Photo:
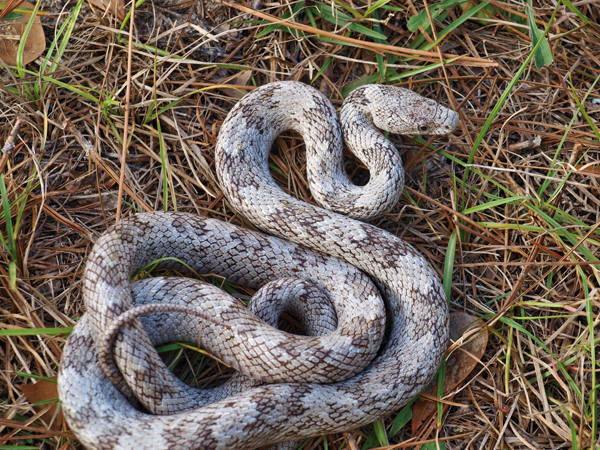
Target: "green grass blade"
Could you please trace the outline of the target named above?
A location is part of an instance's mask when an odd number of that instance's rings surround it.
[[[23,15],[23,14],[12,12],[10,13],[9,13],[1,20],[6,21],[11,21],[16,20],[24,16]],[[1,11],[5,8],[1,7],[0,6],[0,11]]]
[[[421,67],[417,69],[412,69],[414,70],[404,72],[400,74],[386,78],[385,81],[387,83],[395,82],[396,81],[433,70],[443,66],[459,59],[460,59],[460,56],[456,57],[445,60],[442,62],[435,63]]]
[[[119,30],[123,31],[127,25],[131,17],[131,9],[129,9],[126,14],[121,24]],[[136,10],[145,3],[146,0],[138,0],[135,4],[135,8]]]
[[[450,303],[451,299],[452,287],[453,270],[455,258],[456,248],[458,237],[456,230],[453,230],[450,236],[445,256],[444,267],[443,283],[444,291],[446,295],[447,302]]]
[[[421,26],[425,31],[430,29],[429,17],[425,8],[419,13],[411,17],[407,24],[407,28],[412,32],[417,32]],[[430,5],[429,10],[432,20],[434,21],[446,10],[466,1],[467,0],[446,0],[442,2]]]
[[[325,62],[311,81],[311,84],[315,82],[322,74],[327,68],[331,63],[333,61],[333,57],[330,56]]]
[[[571,415],[568,410],[564,405],[561,405],[562,408],[568,421],[570,430],[571,432],[571,440],[572,450],[578,450],[578,442],[577,435],[578,437],[577,429],[571,417]]]
[[[385,4],[385,5],[380,6],[379,9],[382,9],[391,11],[400,12],[405,11],[405,8]]]
[[[440,442],[434,442],[425,444],[419,448],[421,449],[419,450],[448,450],[444,441],[438,441]]]
[[[491,209],[508,203],[516,203],[528,200],[533,201],[535,200],[528,196],[512,196],[514,197],[505,198],[497,200],[492,201],[469,208],[462,211],[462,215],[468,215],[477,212],[483,211],[487,209]]]
[[[377,81],[380,77],[379,73],[372,75],[362,78],[358,79],[347,85],[342,89],[342,96],[345,97],[351,92],[359,87],[364,85],[373,83]]]
[[[87,90],[80,89],[82,86],[66,83],[55,79],[50,76],[24,69],[23,68],[23,72],[27,74],[39,77],[43,80],[52,83],[56,84],[58,86],[83,97],[95,103],[99,103],[99,99],[94,96],[86,91]],[[90,88],[85,88],[91,92],[98,92],[96,89]]]
[[[331,6],[320,3],[317,3],[315,7],[310,8],[314,14],[331,23],[341,27],[346,27],[351,30],[368,37],[372,39],[380,39],[385,42],[387,42],[387,36],[381,33],[379,33],[361,24],[350,22],[354,19],[347,15],[331,8]]]
[[[382,80],[385,78],[387,72],[387,68],[384,61],[384,56],[378,53],[375,54],[377,62],[380,75]],[[382,35],[382,30],[379,22],[375,22],[373,25],[374,30]],[[378,21],[379,17],[378,11],[375,10],[373,13],[373,18]],[[385,43],[385,41],[377,38],[373,40],[378,43]],[[389,55],[386,55],[388,61],[393,62]],[[395,70],[394,73],[395,75]]]
[[[4,175],[0,174],[0,195],[2,199],[2,206],[6,227],[7,234],[8,246],[6,246],[6,242],[2,238],[2,243],[7,249],[13,261],[17,262],[18,255],[14,235],[10,204],[9,203],[4,179]]]
[[[136,277],[144,272],[150,273],[161,263],[167,261],[174,261],[180,264],[188,270],[193,273],[195,273],[193,269],[187,264],[181,260],[175,257],[163,257],[149,263],[137,270],[131,275],[130,280],[132,280]]]
[[[539,207],[528,202],[522,204],[534,212],[553,228],[561,228],[560,224],[552,217]],[[598,258],[586,247],[582,245],[579,245],[578,249],[583,254],[587,261],[593,262],[598,261]],[[579,242],[579,237],[574,235],[569,231],[563,228],[563,233],[567,240],[573,245],[577,245]],[[554,234],[564,247],[567,248],[569,247],[556,233]],[[572,260],[574,257],[572,254]]]
[[[389,443],[387,439],[387,435],[385,431],[385,426],[383,422],[383,418],[373,422],[373,424],[374,430],[378,440],[378,443],[383,447],[389,445]]]
[[[38,446],[16,445],[0,445],[0,450],[39,450],[40,447]]]
[[[360,19],[364,19],[365,16],[345,3],[338,0],[333,0],[334,3],[352,14],[357,18]],[[383,0],[386,1],[390,1],[388,0]]]
[[[57,383],[57,380],[55,379],[39,375],[33,374],[18,371],[14,373],[16,374],[14,375],[24,378],[34,379],[53,383]]]
[[[596,136],[600,141],[600,132],[594,122],[589,116],[587,112],[583,106],[576,93],[573,85],[571,73],[569,71],[569,79],[573,97],[578,106],[579,110],[590,126]],[[600,79],[600,75],[595,79],[594,86],[599,79]]]
[[[269,25],[263,30],[256,35],[256,39],[259,39],[264,36],[276,30],[280,29],[284,29],[290,34],[297,37],[295,33],[302,33],[298,30],[293,30],[284,26],[276,24]],[[284,20],[293,18],[298,12],[298,11],[304,7],[304,1],[300,1],[293,6],[291,12],[289,10],[282,14],[281,19]]]
[[[412,418],[413,413],[412,410],[412,406],[416,400],[416,398],[408,403],[398,414],[394,419],[388,433],[388,438],[394,437]]]
[[[156,113],[152,114],[153,110],[149,110],[149,114],[144,121],[145,124],[147,124],[152,120],[156,119],[158,117],[162,114],[183,102],[183,101],[187,96],[188,95],[184,95],[184,96],[168,104],[157,111]]]
[[[26,186],[22,194],[17,198],[17,202],[19,206],[17,214],[14,225],[14,235],[18,235],[24,212],[28,197],[31,192],[34,179],[37,169],[34,164],[33,169]],[[37,187],[39,183],[35,182],[35,187]]]
[[[551,65],[553,58],[549,43],[542,35],[537,27],[535,20],[534,11],[530,0],[528,0],[526,9],[527,11],[531,39],[533,47],[537,47],[540,42],[539,47],[535,52],[535,56],[534,56],[536,67],[539,70],[546,65]]]
[[[592,426],[591,440],[596,441],[598,434],[598,428],[600,419],[598,417],[598,391],[600,390],[600,386],[598,383],[598,376],[599,368],[597,365],[597,352],[595,338],[595,318],[598,315],[594,313],[592,302],[589,298],[589,293],[586,296],[586,314],[590,343],[590,359],[592,371],[591,372],[591,388],[589,396]]]
[[[446,371],[446,364],[447,362],[445,356],[438,370],[437,385],[437,397],[441,399],[444,393],[444,386]],[[437,409],[438,415],[437,426],[440,427],[442,423],[443,417],[443,402],[437,402]]]
[[[506,325],[512,327],[531,338],[535,342],[545,351],[555,359],[557,368],[559,369],[571,387],[571,388],[577,395],[581,399],[583,399],[582,393],[572,378],[569,374],[564,365],[557,356],[553,354],[547,346],[539,339],[527,330],[521,325],[516,322],[510,318],[504,316],[499,318],[499,322],[500,321]]]
[[[373,29],[377,32],[383,34],[383,31],[380,20],[379,11],[375,9],[372,14],[375,21],[373,24]],[[396,63],[398,59],[398,56],[386,53],[385,56],[389,64],[392,65]],[[389,66],[385,68],[385,74],[389,74],[392,76],[396,75],[397,73],[394,67]],[[375,39],[375,42],[385,44],[385,41]]]
[[[68,335],[73,331],[73,327],[64,327],[60,328],[32,328],[10,329],[6,329],[0,330],[0,336],[32,336],[43,335],[47,336]]]
[[[162,114],[174,107],[178,105],[186,98],[197,94],[203,92],[210,90],[225,88],[229,89],[233,89],[243,93],[240,89],[236,89],[236,88],[230,85],[224,84],[214,85],[205,87],[186,93],[182,97],[177,99],[158,110],[156,113],[151,109],[148,114],[148,115],[144,121],[144,124],[148,124],[150,121],[154,120]],[[157,99],[154,99],[154,102],[157,103]]]
[[[463,13],[460,17],[438,33],[438,39],[431,43],[427,42],[424,46],[418,47],[423,50],[429,50],[440,44],[446,36],[460,26],[469,19],[478,13],[482,9],[486,8],[490,4],[487,2],[483,2],[475,7]]]
[[[538,49],[541,45],[548,33],[561,4],[561,2],[558,2],[544,31],[542,36],[514,76],[496,104],[482,128],[473,145],[472,150],[468,158],[467,164],[470,165],[473,161],[479,147],[492,124],[495,120],[499,112],[503,107],[510,94],[516,85],[518,81],[530,63]],[[468,166],[464,171],[463,182],[467,180],[468,175],[470,171]]]
[[[166,146],[164,141],[164,137],[162,132],[160,120],[156,121],[157,126],[157,130],[161,163],[161,169],[163,181],[163,210],[168,211],[169,183],[169,163]],[[173,192],[172,196],[174,211],[177,211],[176,198]]]
[[[64,54],[78,19],[84,0],[79,0],[72,10],[67,19],[61,26],[55,37],[52,41],[41,67],[40,74],[45,75],[55,72]],[[49,83],[47,82],[42,85],[42,93],[46,93]],[[62,39],[57,48],[57,42],[61,37]],[[54,53],[55,47],[57,49],[55,55]],[[48,62],[51,65],[48,67]]]
[[[562,3],[566,6],[582,20],[586,25],[590,25],[592,24],[588,18],[584,15],[574,6],[570,0],[561,0],[561,4]]]
[[[505,361],[506,359],[505,368],[504,380],[505,388],[505,393],[510,394],[510,381],[512,372],[511,369],[511,362],[514,330],[516,330],[512,327],[510,327],[506,347],[506,354]],[[515,317],[512,318],[515,319]]]
[[[24,69],[23,58],[26,42],[32,28],[41,4],[41,0],[38,0],[35,5],[32,11],[31,10],[31,15],[26,25],[22,35],[17,49],[16,60],[16,65],[18,74],[20,78],[25,78],[23,70]],[[26,89],[28,89],[26,85]]]
[[[367,17],[371,14],[376,11],[382,6],[389,2],[391,0],[379,0],[369,7],[365,13],[363,17]]]

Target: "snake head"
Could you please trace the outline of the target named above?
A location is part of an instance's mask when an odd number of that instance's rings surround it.
[[[454,111],[444,107],[432,100],[406,89],[394,86],[376,85],[370,85],[364,92],[374,125],[381,129],[395,134],[412,135],[426,134],[431,135],[440,135],[452,132],[459,125],[459,115]]]

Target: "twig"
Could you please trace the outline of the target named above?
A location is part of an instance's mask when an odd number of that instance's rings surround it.
[[[132,45],[134,28],[135,14],[135,0],[132,0],[131,5],[131,14],[129,19],[130,23],[128,42],[127,78],[126,85],[125,110],[124,121],[123,140],[121,158],[121,166],[120,173],[116,215],[115,222],[120,220],[122,208],[123,190],[125,179],[126,159],[128,144],[128,132],[130,112],[131,86],[132,53],[133,55]]]
[[[9,137],[6,141],[1,151],[2,153],[2,157],[0,161],[0,173],[3,172],[8,159],[14,150],[16,146],[15,141],[21,126],[26,120],[19,116],[14,125]]]

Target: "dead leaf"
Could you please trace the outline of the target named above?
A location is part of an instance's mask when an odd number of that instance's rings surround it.
[[[18,387],[28,400],[30,404],[33,404],[34,409],[38,412],[48,407],[49,403],[45,403],[34,405],[37,403],[52,400],[57,400],[48,411],[42,415],[42,419],[47,423],[52,423],[50,428],[55,431],[61,431],[63,420],[63,416],[61,410],[56,414],[58,398],[57,383],[44,380],[40,380],[36,383],[31,385],[20,385]],[[53,417],[54,421],[52,422]]]
[[[27,24],[30,19],[29,15],[25,14],[18,19],[7,21],[0,21],[0,58],[10,65],[16,65],[17,61],[17,51],[23,34]],[[23,55],[23,66],[35,60],[42,54],[46,47],[45,35],[41,23],[40,17],[37,16],[29,33],[25,45]],[[33,10],[34,6],[28,2],[24,2],[20,8]]]
[[[245,70],[238,73],[233,77],[224,82],[224,84],[230,84],[235,85],[246,86],[252,75],[252,70]],[[248,92],[238,90],[238,89],[221,88],[220,90],[232,98],[240,99]]]
[[[477,365],[484,353],[488,342],[488,330],[482,327],[474,336],[470,336],[467,342],[454,350],[447,360],[443,392],[446,396],[467,377]],[[460,312],[450,313],[450,339],[454,342],[458,341],[462,336],[469,336],[471,331],[479,325],[468,326],[475,322],[477,318],[468,314]],[[436,403],[421,397],[413,406],[412,429],[414,435],[418,429],[436,410]],[[437,390],[437,384],[432,385],[422,392],[434,397]],[[452,400],[452,396],[447,400]]]
[[[596,175],[600,175],[600,166],[589,164],[579,164],[575,166],[575,167],[579,173],[585,174]]]
[[[123,20],[126,14],[125,11],[125,4],[124,0],[89,0],[89,3],[117,17],[118,19]]]

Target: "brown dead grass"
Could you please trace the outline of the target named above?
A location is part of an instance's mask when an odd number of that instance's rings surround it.
[[[534,64],[525,71],[475,153],[467,174],[464,165],[489,114],[532,49],[528,30],[514,19],[525,14],[525,3],[490,2],[497,11],[512,12],[513,18],[495,16],[484,23],[467,21],[431,50],[395,62],[398,74],[440,61],[441,54],[464,55],[465,59],[401,80],[403,84],[461,110],[461,126],[452,136],[423,142],[407,139],[397,141],[407,164],[408,183],[400,206],[375,223],[414,244],[443,276],[449,242],[458,234],[452,277],[452,309],[470,312],[491,332],[486,352],[474,372],[453,394],[437,428],[435,419],[405,428],[390,440],[391,448],[415,448],[430,442],[451,449],[519,449],[598,448],[598,433],[591,410],[600,346],[591,339],[600,337],[598,257],[600,141],[577,107],[600,72],[600,33],[562,5],[550,32],[554,64],[537,71]],[[381,28],[388,38],[388,48],[316,18],[318,27],[346,43],[321,41],[305,15],[293,25],[307,34],[303,37],[279,29],[257,39],[264,26],[251,20],[277,21],[293,4],[267,3],[255,17],[246,6],[206,2],[163,2],[137,10],[132,50],[128,52],[127,33],[120,34],[114,18],[84,6],[64,56],[51,79],[87,90],[102,101],[101,105],[53,82],[40,100],[29,97],[25,88],[40,82],[36,75],[20,77],[0,66],[0,141],[4,145],[13,133],[15,145],[1,162],[13,224],[20,217],[16,234],[16,288],[10,287],[9,252],[3,248],[0,261],[0,330],[69,327],[83,314],[80,279],[85,258],[97,237],[116,220],[119,191],[123,192],[122,215],[164,209],[163,174],[156,121],[143,122],[152,113],[154,97],[161,108],[178,98],[182,101],[159,117],[167,153],[168,208],[194,212],[253,228],[224,201],[214,170],[213,150],[220,124],[241,93],[276,79],[310,82],[331,57],[332,61],[313,84],[340,106],[342,89],[355,80],[378,73],[376,54],[406,56],[406,49],[420,36],[406,30],[406,20],[426,6],[420,1],[394,0],[387,4],[405,9],[392,15],[380,9]],[[66,337],[42,335],[0,337],[1,444],[65,449],[81,447],[65,427],[54,432],[45,405],[37,412],[17,387],[33,381],[22,374],[55,377]],[[270,157],[275,177],[293,195],[312,203],[305,176],[302,141],[295,135],[278,138],[278,150]],[[313,440],[304,448],[361,448],[373,429],[369,427]],[[553,2],[534,1],[538,26],[543,31],[554,9]],[[582,105],[593,122],[600,117],[600,94],[597,86]],[[125,119],[125,105],[129,105],[129,147],[123,171],[120,160]],[[598,23],[600,9],[595,2],[582,2],[577,7],[593,23]],[[439,32],[462,14],[456,7],[426,40],[433,42]],[[357,183],[365,179],[365,171],[351,158],[347,169]],[[465,213],[468,208],[512,196],[524,198]],[[63,19],[43,19],[49,42]],[[42,1],[42,10],[57,13],[61,5]],[[8,238],[5,217],[0,218],[2,237]],[[205,372],[216,380],[220,373],[210,366]],[[142,43],[168,52],[155,54]],[[92,146],[74,139],[79,132]],[[211,89],[218,84],[231,84],[231,88]],[[362,2],[340,1],[360,8]],[[375,21],[363,20],[359,23],[371,27]],[[27,68],[37,72],[39,60]],[[383,420],[388,427],[395,416]]]

